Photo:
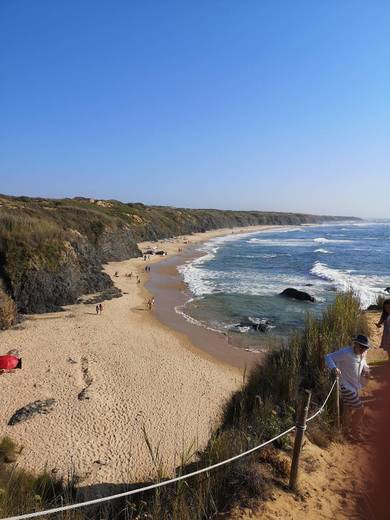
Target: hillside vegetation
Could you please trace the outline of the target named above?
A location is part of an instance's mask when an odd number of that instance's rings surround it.
[[[146,206],[140,203],[123,203],[113,200],[108,201],[80,198],[61,200],[0,195],[0,287],[11,296],[20,312],[43,312],[57,310],[63,305],[74,303],[80,295],[108,289],[113,284],[108,276],[102,272],[102,264],[109,261],[118,261],[141,255],[136,242],[147,240],[155,240],[214,229],[264,224],[290,224],[295,225],[339,220],[348,218],[272,212],[183,209],[170,207]]]

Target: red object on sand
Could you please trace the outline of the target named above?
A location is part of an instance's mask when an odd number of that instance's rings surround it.
[[[11,355],[2,355],[4,356],[0,356],[0,370],[12,370],[16,368],[19,363],[19,358],[15,356]]]

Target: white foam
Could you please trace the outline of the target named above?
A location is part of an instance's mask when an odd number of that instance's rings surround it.
[[[247,241],[248,244],[254,244],[267,246],[282,247],[308,247],[314,244],[347,243],[353,242],[352,240],[344,239],[328,239],[324,237],[320,237],[312,239],[304,238],[306,239],[290,238],[292,239],[275,238],[271,239],[267,238],[259,238],[255,237],[257,238],[252,238]]]
[[[184,309],[187,304],[194,299],[190,299],[185,305],[176,306],[175,308],[175,312],[181,316],[188,322],[193,325],[202,327],[207,329],[208,330],[219,333],[222,333],[222,331],[218,329],[213,328],[203,322],[199,321],[185,313]]]
[[[252,238],[246,242],[249,244],[253,244],[278,247],[282,246],[287,247],[303,247],[312,244],[312,239],[289,239],[277,238],[271,239],[263,238]]]
[[[313,241],[320,244],[331,243],[349,243],[353,242],[352,240],[344,239],[328,239],[324,237],[319,237],[314,239],[313,240]]]
[[[318,249],[317,249],[313,252],[325,254],[330,254],[331,252],[325,249],[320,248]]]
[[[311,269],[311,273],[319,277],[332,283],[333,286],[338,290],[345,292],[352,290],[359,298],[363,307],[367,307],[376,301],[378,295],[383,293],[383,287],[385,283],[385,280],[377,276],[373,276],[354,274],[355,270],[342,270],[329,267],[328,265],[317,261]]]

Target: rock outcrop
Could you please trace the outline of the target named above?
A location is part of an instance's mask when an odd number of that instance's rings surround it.
[[[288,288],[281,292],[280,295],[282,296],[297,300],[315,302],[315,298],[309,294],[303,291],[298,290],[294,288]]]
[[[48,414],[52,410],[56,403],[55,399],[49,399],[45,400],[39,400],[29,404],[20,409],[15,412],[8,422],[8,425],[12,426],[18,423],[23,422],[30,419],[36,415]]]

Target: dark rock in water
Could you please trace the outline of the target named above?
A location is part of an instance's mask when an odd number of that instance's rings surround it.
[[[314,286],[313,285],[312,283],[308,283],[306,284],[305,285],[305,286],[310,287]]]
[[[369,311],[381,311],[382,309],[382,307],[376,304],[370,304],[372,305],[368,306],[366,310]]]
[[[309,294],[303,291],[298,290],[293,288],[287,288],[279,295],[302,301],[306,301],[315,302],[315,298]]]
[[[390,293],[390,287],[386,287],[388,288],[385,288],[385,292]]]
[[[258,322],[253,321],[249,319],[244,319],[240,321],[241,322],[233,327],[236,329],[240,329],[241,327],[245,327],[249,328],[254,331],[259,332],[265,333],[268,332],[271,327],[271,323],[270,321],[265,319]]]
[[[8,425],[12,426],[18,423],[23,422],[37,415],[42,414],[48,414],[53,408],[56,402],[54,399],[49,399],[45,400],[38,400],[34,402],[29,404],[15,412],[8,422]]]

